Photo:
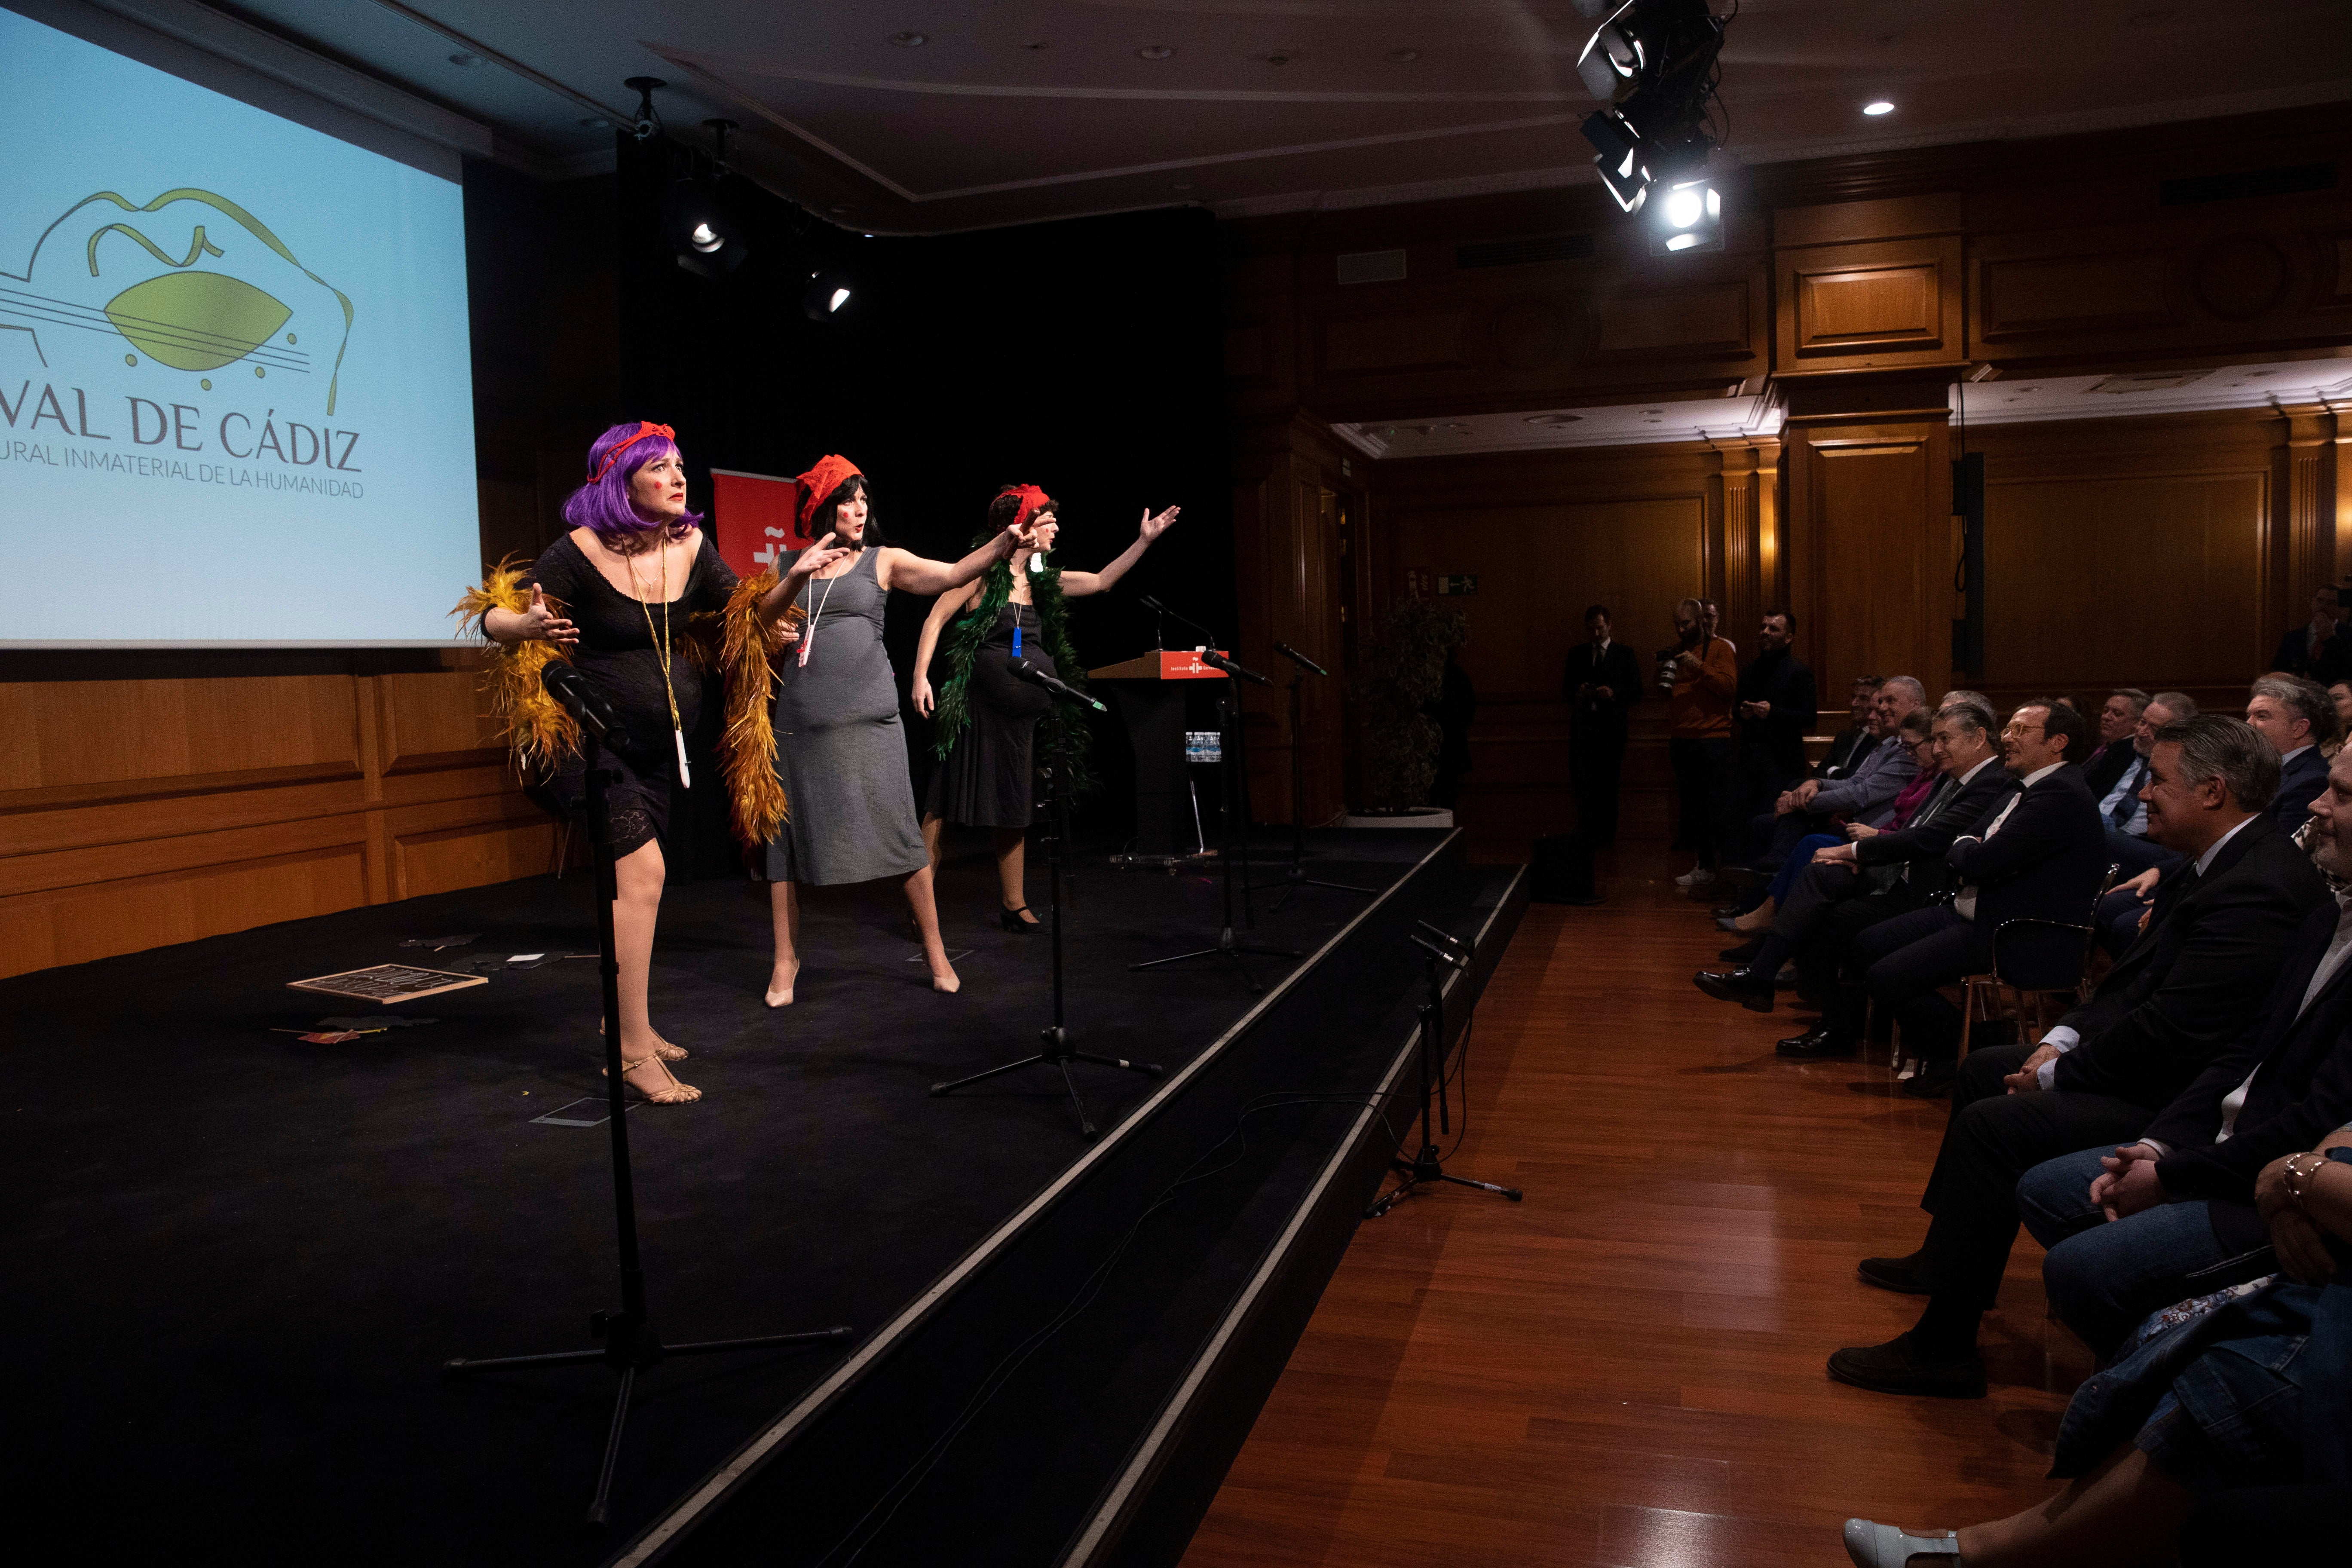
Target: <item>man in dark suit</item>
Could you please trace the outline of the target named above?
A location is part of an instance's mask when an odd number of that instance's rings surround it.
[[[2352,676],[2352,639],[2340,633],[2343,614],[2338,589],[2325,584],[2314,592],[2310,619],[2306,624],[2291,628],[2283,635],[2268,670],[2313,680],[2323,688]]]
[[[1613,844],[1617,833],[1620,785],[1630,709],[1641,697],[1642,676],[1633,650],[1612,640],[1612,616],[1606,606],[1595,604],[1584,613],[1590,640],[1569,653],[1562,679],[1562,694],[1569,707],[1569,763],[1580,831],[1595,846]]]
[[[1916,865],[1932,867],[1938,886],[1946,851],[1960,832],[1981,831],[2015,783],[1999,762],[1990,710],[1966,700],[1948,704],[1935,715],[1931,734],[1940,778],[1904,829],[1869,833],[1851,842],[1817,851],[1746,962],[1728,972],[1702,972],[1694,978],[1699,988],[1721,999],[1738,1001],[1754,1011],[1769,1012],[1775,1003],[1774,978],[1790,957],[1809,943],[1836,904],[1882,892],[1898,896],[1885,911],[1889,915],[1925,903],[1930,877],[1922,872],[1916,895],[1905,877]],[[1849,1043],[1842,1052],[1783,1052],[1790,1055],[1847,1054],[1854,1047]]]
[[[2306,912],[2326,900],[2325,885],[2309,862],[2263,815],[2278,773],[2274,752],[2258,734],[2234,720],[2209,715],[2168,725],[2159,735],[2150,791],[2152,828],[2192,863],[2160,897],[2147,927],[2088,1002],[2070,1011],[2038,1047],[2000,1047],[1974,1052],[1954,1084],[1954,1110],[1922,1206],[1933,1216],[1925,1246],[1909,1257],[1864,1259],[1858,1271],[1868,1284],[1931,1297],[1918,1326],[1887,1345],[1843,1349],[1830,1359],[1832,1377],[1883,1392],[1977,1395],[1983,1392],[1983,1367],[1974,1347],[1979,1317],[1992,1305],[2018,1225],[2017,1178],[2057,1152],[2135,1137],[2206,1068],[2263,1009]]]
[[[1945,1091],[1958,1054],[1961,1018],[1939,988],[1996,967],[2012,984],[2033,989],[2072,987],[2081,977],[2085,942],[2081,935],[2106,865],[2100,818],[2070,754],[2087,738],[2087,724],[2074,709],[2038,698],[2015,709],[2001,738],[2005,765],[2023,784],[1979,836],[1955,839],[1945,858],[1960,884],[1953,901],[1900,915],[1858,935],[1853,949],[1872,998],[1902,1029],[1906,1047],[1927,1064],[1906,1090],[1928,1098]],[[2003,938],[1995,965],[1995,934],[2007,921],[2033,921]]]
[[[2271,808],[2273,822],[2287,834],[2300,828],[2310,814],[2312,801],[2326,785],[2329,767],[2317,744],[2334,734],[2336,728],[2335,704],[2324,687],[2311,681],[2292,677],[2266,676],[2252,683],[2245,721],[2270,741],[2282,758],[2282,781]]]
[[[1883,678],[1872,674],[1854,677],[1850,692],[1850,724],[1833,734],[1827,752],[1812,775],[1828,782],[1843,777],[1850,772],[1854,758],[1876,739],[1872,735],[1870,719]]]
[[[1759,811],[1768,811],[1782,791],[1807,775],[1803,741],[1819,716],[1813,672],[1790,651],[1795,624],[1790,612],[1773,609],[1762,617],[1759,637],[1759,653],[1741,672],[1734,701],[1736,751],[1732,798],[1727,802],[1727,843]]]
[[[2103,1355],[2155,1308],[2271,1271],[2266,1228],[2255,1207],[2255,1178],[2271,1161],[2312,1147],[2352,1117],[2352,753],[2344,753],[2313,806],[2313,861],[2333,889],[2306,914],[2262,1016],[2153,1119],[2134,1142],[2052,1159],[2029,1170],[2018,1185],[2018,1205],[2026,1225],[2050,1251],[2043,1272],[2053,1310]]]
[[[2105,700],[2095,721],[2100,743],[2084,761],[2084,780],[2095,799],[2102,798],[2115,788],[2137,755],[2134,744],[2137,721],[2151,698],[2139,689],[2118,689]]]

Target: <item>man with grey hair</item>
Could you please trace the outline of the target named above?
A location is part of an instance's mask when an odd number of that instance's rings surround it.
[[[2103,797],[2113,788],[2137,754],[2133,742],[2139,717],[2151,699],[2147,692],[2136,688],[2119,688],[2109,694],[2094,722],[2100,743],[2084,760],[2084,779],[2095,799]]]
[[[2087,1002],[2071,1010],[2037,1047],[1991,1047],[1970,1053],[1952,1081],[1954,1111],[1921,1205],[1933,1216],[1925,1246],[1909,1257],[1864,1259],[1858,1269],[1864,1283],[1931,1299],[1916,1328],[1885,1345],[1843,1349],[1829,1359],[1833,1378],[1881,1392],[1981,1396],[1985,1372],[1975,1345],[1979,1315],[1991,1307],[2020,1222],[2018,1178],[2045,1160],[2134,1140],[2263,1012],[2305,916],[2328,896],[2320,873],[2264,814],[2278,778],[2274,750],[2249,726],[2222,716],[2201,716],[2168,724],[2156,736],[2147,792],[2152,835],[2190,862],[2161,894],[2147,926]]]
[[[2324,688],[2308,679],[2273,674],[2253,681],[2245,714],[2247,723],[2263,735],[2281,755],[2282,778],[2270,812],[2281,830],[2293,833],[2309,817],[2312,799],[2325,787],[2329,764],[2319,750],[2320,743],[2335,736],[2336,723],[2333,700]]]
[[[1803,780],[1777,798],[1769,848],[1752,863],[1758,869],[1777,869],[1803,837],[1830,830],[1832,816],[1876,826],[1890,816],[1895,799],[1917,773],[1917,762],[1898,734],[1903,719],[1926,702],[1925,686],[1912,676],[1896,676],[1886,679],[1874,700],[1871,719],[1873,743],[1868,752],[1858,756],[1849,776],[1834,781]]]

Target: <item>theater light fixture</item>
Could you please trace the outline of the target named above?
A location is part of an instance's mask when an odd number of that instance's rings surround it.
[[[726,137],[738,124],[730,120],[714,120],[704,122],[714,133],[715,150],[709,169],[674,181],[665,203],[664,227],[681,269],[715,279],[735,270],[751,254],[739,220],[725,197]]]
[[[823,321],[837,318],[855,298],[855,289],[850,280],[841,273],[829,269],[812,269],[803,298],[803,313],[813,321]]]
[[[1608,13],[1578,57],[1578,72],[1591,94],[1609,105],[1586,118],[1581,132],[1595,151],[1594,162],[1613,198],[1628,214],[1642,210],[1654,186],[1675,187],[1703,179],[1709,154],[1724,139],[1714,119],[1725,23],[1711,14],[1706,0],[1626,0],[1610,9],[1606,0],[1576,0],[1577,8],[1587,16]]]
[[[1668,187],[1656,205],[1651,245],[1654,253],[1675,254],[1724,248],[1721,196],[1710,180],[1702,177]]]
[[[1893,102],[1882,100],[1870,102],[1864,106],[1862,112],[1868,116],[1877,117],[1892,113],[1896,106]]]

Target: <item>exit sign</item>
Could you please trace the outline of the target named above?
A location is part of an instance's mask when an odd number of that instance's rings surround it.
[[[1477,577],[1474,574],[1455,574],[1452,575],[1439,575],[1435,578],[1436,593],[1441,595],[1474,595],[1477,591]]]

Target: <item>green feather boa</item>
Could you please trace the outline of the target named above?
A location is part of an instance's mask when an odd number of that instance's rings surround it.
[[[934,755],[943,761],[971,721],[970,685],[974,661],[1003,607],[1010,602],[1013,571],[1008,561],[999,561],[982,574],[981,596],[972,607],[952,621],[942,642],[948,674],[936,689]],[[1040,642],[1055,665],[1060,679],[1075,689],[1085,689],[1085,673],[1066,635],[1066,603],[1060,587],[1060,569],[1049,564],[1045,572],[1030,574],[1033,605],[1038,615]],[[1086,763],[1090,733],[1082,717],[1057,700],[1041,721],[1048,757],[1069,768],[1076,791],[1089,789],[1096,783]]]

